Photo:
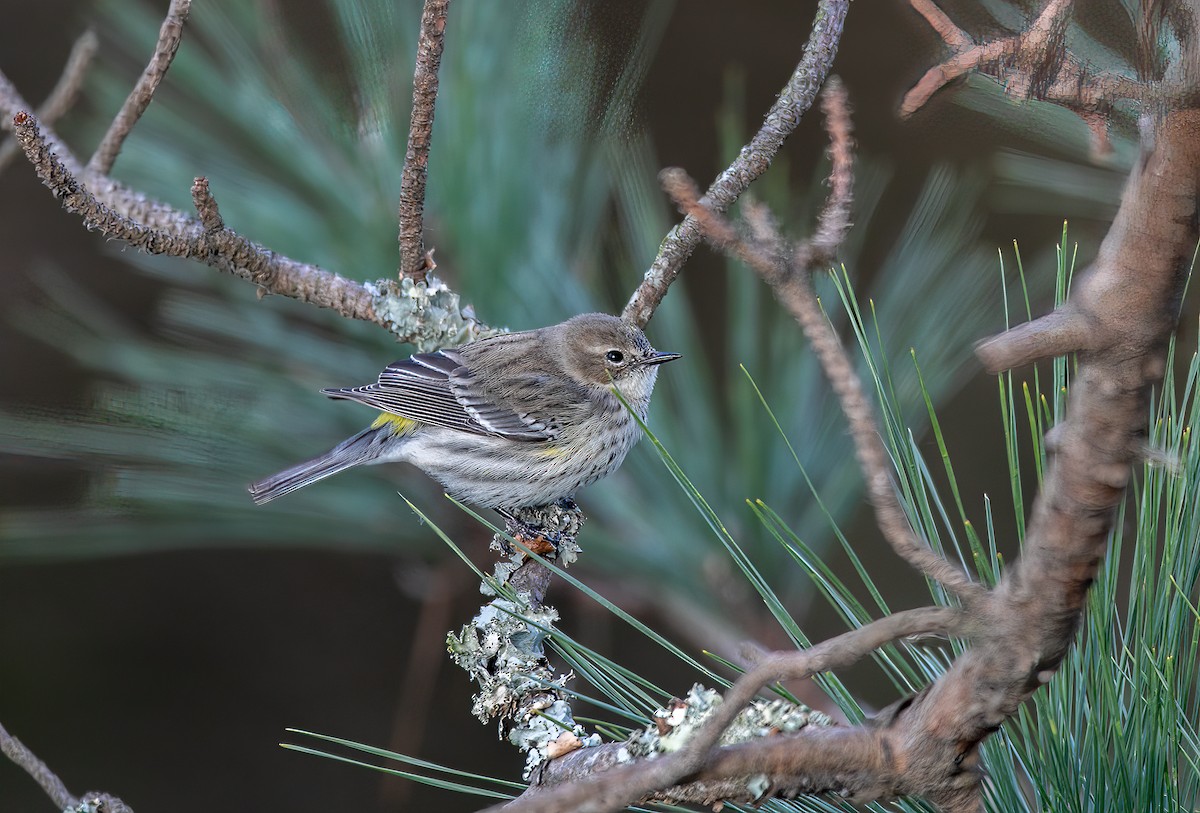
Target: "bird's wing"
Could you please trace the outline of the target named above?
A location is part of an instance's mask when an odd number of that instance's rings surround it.
[[[505,376],[506,397],[486,390],[479,378],[464,365],[455,370],[449,377],[450,389],[456,399],[473,419],[490,433],[521,440],[546,440],[555,437],[559,430],[558,422],[544,414],[544,404],[538,403],[537,395],[544,391],[544,374],[536,372],[509,374]]]
[[[461,355],[454,349],[418,355],[389,364],[381,373],[376,383],[358,387],[321,390],[328,396],[357,401],[375,408],[424,423],[477,434],[499,436],[517,440],[542,441],[554,437],[549,423],[511,409],[491,398],[465,364]]]

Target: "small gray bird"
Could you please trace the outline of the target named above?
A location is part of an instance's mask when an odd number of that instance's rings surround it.
[[[578,490],[614,472],[641,435],[641,429],[614,392],[614,387],[642,420],[646,416],[659,364],[679,358],[680,354],[655,351],[641,331],[612,316],[592,312],[537,330],[502,335],[394,362],[383,370],[376,383],[358,387],[322,390],[329,396],[357,401],[382,411],[369,427],[320,456],[250,485],[253,502],[261,504],[356,465],[407,461],[439,481],[454,499],[507,513],[523,508],[546,505],[571,498]]]

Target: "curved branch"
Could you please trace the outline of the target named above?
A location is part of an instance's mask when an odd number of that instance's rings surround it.
[[[734,161],[711,185],[705,197],[716,212],[725,212],[769,166],[785,139],[796,127],[814,100],[836,55],[850,0],[821,0],[800,62],[769,112],[763,125]],[[622,317],[640,328],[645,327],[685,263],[703,238],[698,223],[689,216],[672,229],[665,238],[653,263],[624,309]]]
[[[161,26],[158,40],[152,57],[88,163],[88,171],[107,175],[111,170],[125,140],[149,105],[155,92],[170,66],[181,42],[183,27],[190,11],[191,0],[171,0],[168,12]]]
[[[0,751],[11,761],[31,776],[49,797],[59,810],[66,810],[77,807],[80,802],[69,791],[59,777],[23,743],[0,725]]]
[[[830,76],[822,93],[821,106],[824,126],[830,142],[828,151],[831,158],[830,193],[818,217],[817,228],[813,237],[799,244],[795,252],[795,264],[800,268],[811,269],[832,264],[851,224],[850,219],[853,190],[854,145],[848,96],[840,77]]]

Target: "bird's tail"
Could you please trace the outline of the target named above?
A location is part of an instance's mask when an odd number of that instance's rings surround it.
[[[392,436],[392,432],[374,425],[353,436],[322,455],[284,470],[262,480],[252,483],[248,489],[255,504],[262,504],[357,465],[373,462],[384,449],[384,436]]]

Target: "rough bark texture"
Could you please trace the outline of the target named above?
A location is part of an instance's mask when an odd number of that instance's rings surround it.
[[[398,238],[400,254],[399,274],[419,283],[425,280],[428,262],[423,242],[423,216],[428,160],[438,87],[438,71],[444,45],[444,33],[450,0],[426,0],[423,11],[413,81],[413,102],[398,210]]]

